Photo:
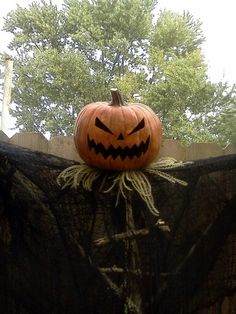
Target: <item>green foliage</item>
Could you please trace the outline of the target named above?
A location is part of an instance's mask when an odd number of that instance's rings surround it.
[[[140,94],[143,94],[145,90],[147,83],[146,79],[146,75],[144,71],[137,73],[132,72],[128,72],[120,77],[114,81],[114,84],[118,89],[122,91],[122,96],[126,101],[131,102],[137,102],[138,99],[140,99]]]
[[[236,109],[235,86],[228,88],[228,94],[224,93],[223,100],[220,99],[218,106],[219,114],[209,115],[207,123],[208,123],[210,132],[214,134],[214,135],[217,140],[217,142],[224,146],[229,143],[233,143],[236,144]],[[224,106],[220,106],[223,102]],[[220,86],[221,89],[225,87]]]
[[[204,40],[201,30],[199,21],[194,21],[192,17],[188,14],[179,15],[168,11],[163,11],[159,17],[152,33],[149,54],[148,66],[150,73],[150,80],[146,90],[143,95],[144,102],[151,104],[153,108],[160,116],[162,120],[164,129],[164,133],[166,137],[180,140],[185,143],[196,142],[218,142],[225,145],[230,138],[220,136],[217,132],[218,128],[212,126],[212,119],[219,121],[222,114],[229,104],[235,103],[235,86],[231,90],[228,85],[223,83],[215,84],[211,83],[207,76],[207,66],[204,62],[201,45]],[[221,134],[226,132],[221,128]]]
[[[157,112],[163,123],[165,136],[178,139],[186,143],[194,141],[213,141],[224,145],[231,141],[235,141],[235,86],[230,87],[225,83],[214,84],[209,81],[201,47],[204,40],[200,21],[193,18],[189,13],[177,14],[166,10],[159,13],[154,24],[153,9],[158,5],[156,0],[64,0],[64,4],[60,10],[50,1],[41,0],[41,4],[33,3],[27,8],[18,7],[15,11],[10,12],[6,18],[4,29],[14,35],[9,47],[14,53],[14,90],[13,94],[15,106],[13,114],[17,119],[17,126],[23,131],[32,131],[49,132],[53,135],[72,133],[76,115],[83,105],[90,102],[110,99],[110,87],[117,86],[122,92],[126,100],[134,102],[140,101],[149,105]]]
[[[155,1],[147,0],[99,0],[93,1],[85,0],[81,1],[73,0],[66,0],[67,13],[66,13],[70,31],[70,35],[72,42],[72,46],[77,50],[84,53],[87,59],[90,60],[94,71],[105,73],[106,77],[106,82],[109,83],[116,75],[120,76],[128,70],[139,68],[143,61],[144,54],[143,50],[146,45],[146,40],[150,31],[152,23],[152,19],[151,12],[155,5]]]
[[[89,93],[92,85],[96,86],[97,83],[90,74],[89,69],[83,56],[73,54],[67,51],[60,53],[55,49],[50,49],[43,51],[34,51],[34,57],[25,64],[16,63],[15,71],[21,74],[15,76],[16,83],[14,91],[14,99],[17,104],[21,104],[21,106],[17,106],[13,114],[17,119],[18,126],[23,126],[23,130],[28,131],[32,130],[37,131],[39,128],[43,133],[49,130],[54,134],[67,134],[72,132],[74,121],[76,114],[84,103],[89,102],[93,100]]]
[[[204,40],[201,29],[201,23],[199,20],[195,20],[189,13],[185,13],[182,15],[169,11],[165,10],[160,13],[160,14],[158,19],[154,27],[154,31],[151,38],[151,46],[156,48],[161,51],[163,51],[164,55],[169,59],[181,57],[185,56],[188,53],[192,53],[196,49],[198,49]]]
[[[221,125],[225,125],[227,133],[223,130],[220,134],[224,134],[224,138],[222,140],[223,143],[228,141],[229,139],[229,142],[236,144],[236,107],[234,104],[234,107],[232,106],[225,111],[223,117]]]
[[[10,45],[11,50],[16,50],[18,54],[25,56],[34,48],[44,50],[50,48],[54,48],[61,50],[66,44],[68,39],[65,15],[63,11],[59,11],[56,6],[43,0],[41,0],[41,4],[35,3],[34,2],[30,5],[29,9],[18,6],[16,10],[10,12],[7,16],[3,29],[15,35]]]

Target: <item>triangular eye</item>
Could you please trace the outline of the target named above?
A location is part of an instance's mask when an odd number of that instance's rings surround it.
[[[101,121],[100,119],[96,117],[95,122],[95,126],[101,129],[106,132],[111,133],[109,134],[113,134],[111,130],[102,122]]]
[[[143,128],[144,128],[145,124],[144,119],[144,117],[138,124],[128,135],[130,135],[138,131]]]

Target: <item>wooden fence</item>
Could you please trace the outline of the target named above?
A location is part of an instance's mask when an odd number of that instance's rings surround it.
[[[4,133],[0,130],[0,140],[6,142],[7,142],[37,151],[48,153],[68,159],[79,161],[81,161],[76,151],[73,140],[73,136],[60,136],[52,137],[49,141],[45,136],[40,133],[17,133],[10,138]],[[172,157],[178,160],[194,160],[226,155],[232,154],[236,154],[236,144],[231,144],[224,148],[223,148],[216,144],[212,143],[194,143],[188,146],[185,146],[178,142],[174,140],[167,139],[163,141],[160,152],[158,157]]]

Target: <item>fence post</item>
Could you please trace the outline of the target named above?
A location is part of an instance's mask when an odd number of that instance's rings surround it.
[[[1,117],[1,130],[6,133],[9,131],[9,120],[10,116],[9,111],[9,107],[11,100],[11,90],[13,71],[13,60],[12,60],[9,58],[8,57],[5,61],[4,80],[3,99]]]

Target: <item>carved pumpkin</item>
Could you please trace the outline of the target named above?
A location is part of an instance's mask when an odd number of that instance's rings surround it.
[[[74,139],[76,148],[80,156],[88,165],[99,168],[111,170],[127,170],[143,168],[153,161],[157,155],[160,148],[162,133],[161,123],[155,113],[148,107],[139,103],[124,103],[118,90],[111,89],[112,99],[111,103],[103,102],[97,102],[86,105],[79,114],[76,121],[74,133]]]

